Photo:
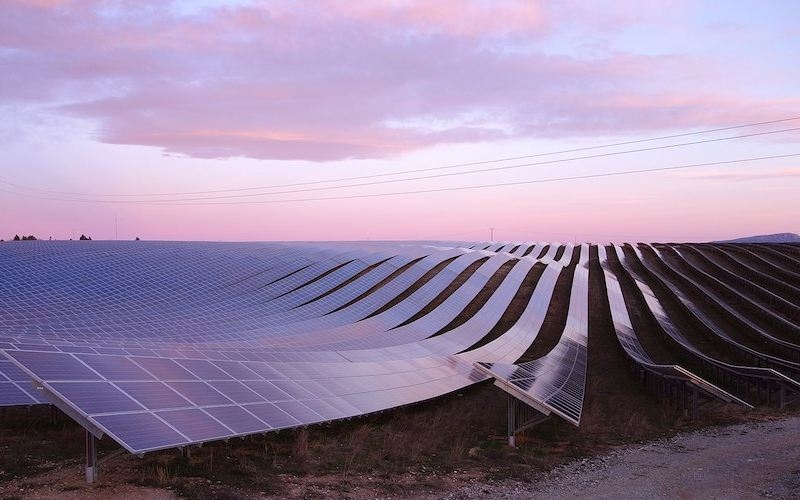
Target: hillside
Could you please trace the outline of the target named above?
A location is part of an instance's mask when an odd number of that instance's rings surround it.
[[[727,240],[717,241],[720,243],[800,243],[800,235],[793,233],[776,233],[774,234],[750,236]]]

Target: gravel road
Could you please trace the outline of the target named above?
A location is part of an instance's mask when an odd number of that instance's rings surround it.
[[[682,434],[651,443],[623,447],[601,457],[577,461],[558,468],[530,483],[511,481],[473,484],[444,496],[451,499],[494,498],[523,498],[540,499],[569,498],[616,499],[623,498],[652,499],[673,498],[734,499],[757,498],[800,499],[800,416],[783,420],[715,428]]]

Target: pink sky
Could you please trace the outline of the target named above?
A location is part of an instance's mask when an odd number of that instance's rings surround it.
[[[0,239],[23,233],[62,239],[85,233],[101,238],[261,240],[304,239],[488,239],[490,226],[500,240],[706,240],[758,233],[797,231],[800,157],[659,173],[471,190],[324,201],[276,201],[435,189],[799,153],[797,132],[626,155],[384,185],[240,198],[241,191],[215,194],[214,205],[177,205],[175,201],[198,195],[153,195],[294,184],[529,155],[800,115],[797,10],[791,2],[625,2],[613,3],[505,1],[182,1],[12,0],[0,4],[0,144]],[[797,127],[798,121],[673,140],[678,142]]]

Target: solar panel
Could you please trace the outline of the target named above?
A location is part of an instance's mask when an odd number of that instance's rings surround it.
[[[547,414],[553,412],[577,426],[580,422],[582,410],[586,379],[588,324],[588,273],[589,247],[584,244],[581,249],[572,284],[566,324],[557,344],[549,353],[535,360],[518,364],[477,362],[475,366],[496,379],[496,385],[516,397]]]
[[[107,434],[131,452],[136,453],[350,417],[434,398],[492,377],[519,396],[575,423],[580,420],[585,383],[588,281],[588,245],[582,245],[571,289],[567,325],[557,346],[544,357],[528,363],[514,364],[533,343],[542,325],[561,271],[573,261],[573,245],[556,243],[494,242],[231,243],[97,242],[80,246],[67,241],[0,245],[0,406],[53,402],[87,426]],[[495,339],[480,342],[500,321],[532,269],[542,269],[531,296],[516,322]],[[614,304],[615,324],[626,326],[615,287],[608,295]],[[620,327],[620,337],[635,356],[647,354]],[[490,295],[466,317],[465,310],[486,289]],[[508,271],[497,284],[491,279],[501,268]],[[765,257],[777,263],[779,255]]]

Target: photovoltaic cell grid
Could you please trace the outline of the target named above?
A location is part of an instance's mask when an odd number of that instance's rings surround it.
[[[787,359],[777,358],[736,340],[732,337],[731,333],[718,325],[703,311],[694,304],[651,261],[647,260],[639,247],[631,247],[628,257],[622,247],[617,247],[617,252],[621,257],[621,261],[631,275],[637,278],[636,284],[642,291],[650,309],[663,330],[678,344],[697,358],[730,376],[743,377],[750,382],[769,380],[777,382],[785,389],[796,392],[800,389],[800,373],[796,364]],[[675,299],[686,305],[686,314],[692,315],[714,333],[722,342],[756,360],[750,364],[732,364],[723,362],[703,352],[690,342],[676,326],[650,288],[635,271],[630,268],[629,262],[631,258],[638,259],[647,273],[651,273],[654,282],[669,287]],[[768,280],[773,290],[792,290],[785,296],[788,298],[800,296],[800,289],[790,275],[782,275],[782,267],[769,264],[758,255],[743,248],[734,248],[735,253],[742,251],[745,255],[743,260],[736,259],[737,267],[753,264],[770,273],[772,277]],[[758,392],[754,399],[750,393],[740,395],[758,403]],[[800,323],[795,319],[794,335],[800,332],[797,327]],[[727,245],[719,245],[715,248],[727,252]],[[787,318],[800,318],[790,313]],[[741,383],[730,388],[735,391]],[[757,278],[756,283],[765,282]],[[770,300],[772,306],[776,305]]]
[[[728,402],[735,402],[746,407],[753,406],[686,369],[677,365],[660,364],[655,362],[646,351],[635,332],[627,308],[618,278],[610,267],[606,246],[600,245],[598,249],[598,257],[601,265],[609,303],[609,309],[617,339],[628,357],[638,365],[648,371],[673,380],[681,380],[713,396]],[[617,259],[621,259],[615,247],[611,245],[611,249]]]
[[[443,395],[485,379],[468,358],[457,353],[467,350],[493,327],[536,261],[533,255],[519,261],[484,308],[464,325],[437,336],[430,336],[454,320],[504,263],[517,258],[509,253],[468,249],[466,244],[417,243],[311,244],[242,244],[75,242],[34,242],[26,246],[3,245],[0,269],[6,278],[0,286],[0,347],[4,356],[2,404],[29,404],[50,400],[92,430],[109,435],[130,451],[136,453],[362,415]],[[512,361],[526,350],[536,333],[519,328],[470,354]],[[482,265],[455,292],[428,314],[401,327],[475,261]],[[447,264],[428,281],[408,294],[406,299],[384,308],[426,273],[441,263]]]
[[[579,426],[584,397],[587,364],[589,251],[588,245],[582,245],[572,284],[566,324],[557,344],[548,354],[535,360],[518,364],[495,363],[479,361],[475,364],[481,371],[495,378],[497,385],[534,407],[548,413],[552,412]]]
[[[580,422],[586,378],[590,246],[511,242],[305,243],[30,242],[0,246],[0,406],[52,402],[96,434],[108,434],[134,454],[356,416],[437,397],[493,376],[500,387],[544,413],[555,413],[576,425]],[[626,314],[624,297],[609,266],[606,247],[596,247],[619,342],[632,360],[668,376],[682,376],[720,398],[737,399],[682,368],[653,364]],[[716,250],[747,265],[747,273],[759,273],[777,294],[789,292],[789,299],[770,295],[765,315],[792,329],[793,267],[791,257],[721,246]],[[621,247],[610,246],[663,329],[693,356],[721,367],[792,382],[792,360],[763,356],[781,369],[727,366],[703,354],[673,324],[650,289],[631,268]],[[577,250],[566,325],[556,346],[542,358],[515,365],[538,336],[561,271],[571,263]],[[488,343],[479,342],[498,324],[528,274],[541,270],[530,299],[515,324]],[[513,264],[478,312],[451,327],[500,269]],[[680,267],[694,265],[684,254],[693,248],[643,246],[666,263],[661,250],[676,252]],[[640,247],[631,247],[636,259],[665,284],[670,279],[644,256]],[[716,278],[699,275],[678,274],[699,289]],[[686,310],[704,320],[704,311],[679,293]],[[726,331],[716,330],[720,338],[743,349]],[[778,347],[791,350],[792,344],[771,339]],[[769,264],[778,278],[762,274]],[[740,291],[719,286],[739,298]],[[777,303],[782,314],[770,314]]]

